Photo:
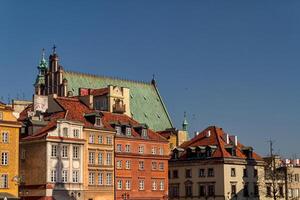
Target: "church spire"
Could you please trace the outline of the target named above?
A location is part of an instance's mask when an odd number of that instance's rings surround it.
[[[188,127],[188,124],[186,116],[186,112],[184,112],[184,119],[182,125],[182,129],[183,131],[187,131]]]

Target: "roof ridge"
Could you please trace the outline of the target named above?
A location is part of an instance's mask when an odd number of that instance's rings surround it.
[[[104,78],[116,80],[120,80],[130,82],[141,84],[149,85],[153,85],[152,84],[151,82],[141,81],[135,80],[131,80],[123,78],[117,77],[108,76],[93,74],[84,72],[80,72],[76,71],[65,70],[66,73],[70,73],[77,74],[85,76],[87,76],[99,78]]]

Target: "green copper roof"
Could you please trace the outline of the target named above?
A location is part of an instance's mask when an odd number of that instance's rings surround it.
[[[92,88],[94,89],[108,87],[106,86],[111,85],[129,88],[130,90],[130,106],[132,117],[139,122],[147,124],[151,129],[157,130],[164,130],[168,128],[173,128],[172,123],[162,99],[155,85],[150,83],[139,82],[135,81],[125,80],[114,78],[99,76],[84,74],[82,73],[72,72],[64,71],[64,76],[68,81],[68,91],[72,91],[74,95],[78,95],[79,88]]]

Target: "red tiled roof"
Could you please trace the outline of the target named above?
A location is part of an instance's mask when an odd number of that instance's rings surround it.
[[[24,121],[28,116],[28,111],[33,111],[33,104],[28,105],[22,112],[21,112],[19,116],[18,121]]]
[[[102,88],[98,89],[91,89],[90,91],[90,95],[97,96],[101,96],[107,94],[108,94],[109,91],[108,88]]]
[[[236,156],[232,156],[225,148],[227,144],[226,143],[225,138],[224,140],[225,133],[222,128],[219,128],[215,126],[210,126],[189,141],[183,143],[180,147],[185,149],[189,147],[205,146],[212,145],[217,147],[212,156],[212,157],[217,158],[231,158],[233,157],[246,159],[246,155],[242,152],[242,148],[245,147],[245,146],[238,142],[237,144],[236,151]],[[258,160],[262,160],[261,156],[260,156],[254,152],[253,153],[253,159]],[[210,130],[210,135],[211,136],[207,137],[207,134]]]
[[[171,129],[169,130],[160,131],[156,132],[158,133],[163,137],[167,139],[169,139],[171,135],[176,134],[176,130],[175,129]]]

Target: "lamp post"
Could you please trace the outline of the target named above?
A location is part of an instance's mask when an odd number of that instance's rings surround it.
[[[130,197],[129,193],[126,192],[122,194],[122,199],[125,200],[129,200],[129,195]]]

